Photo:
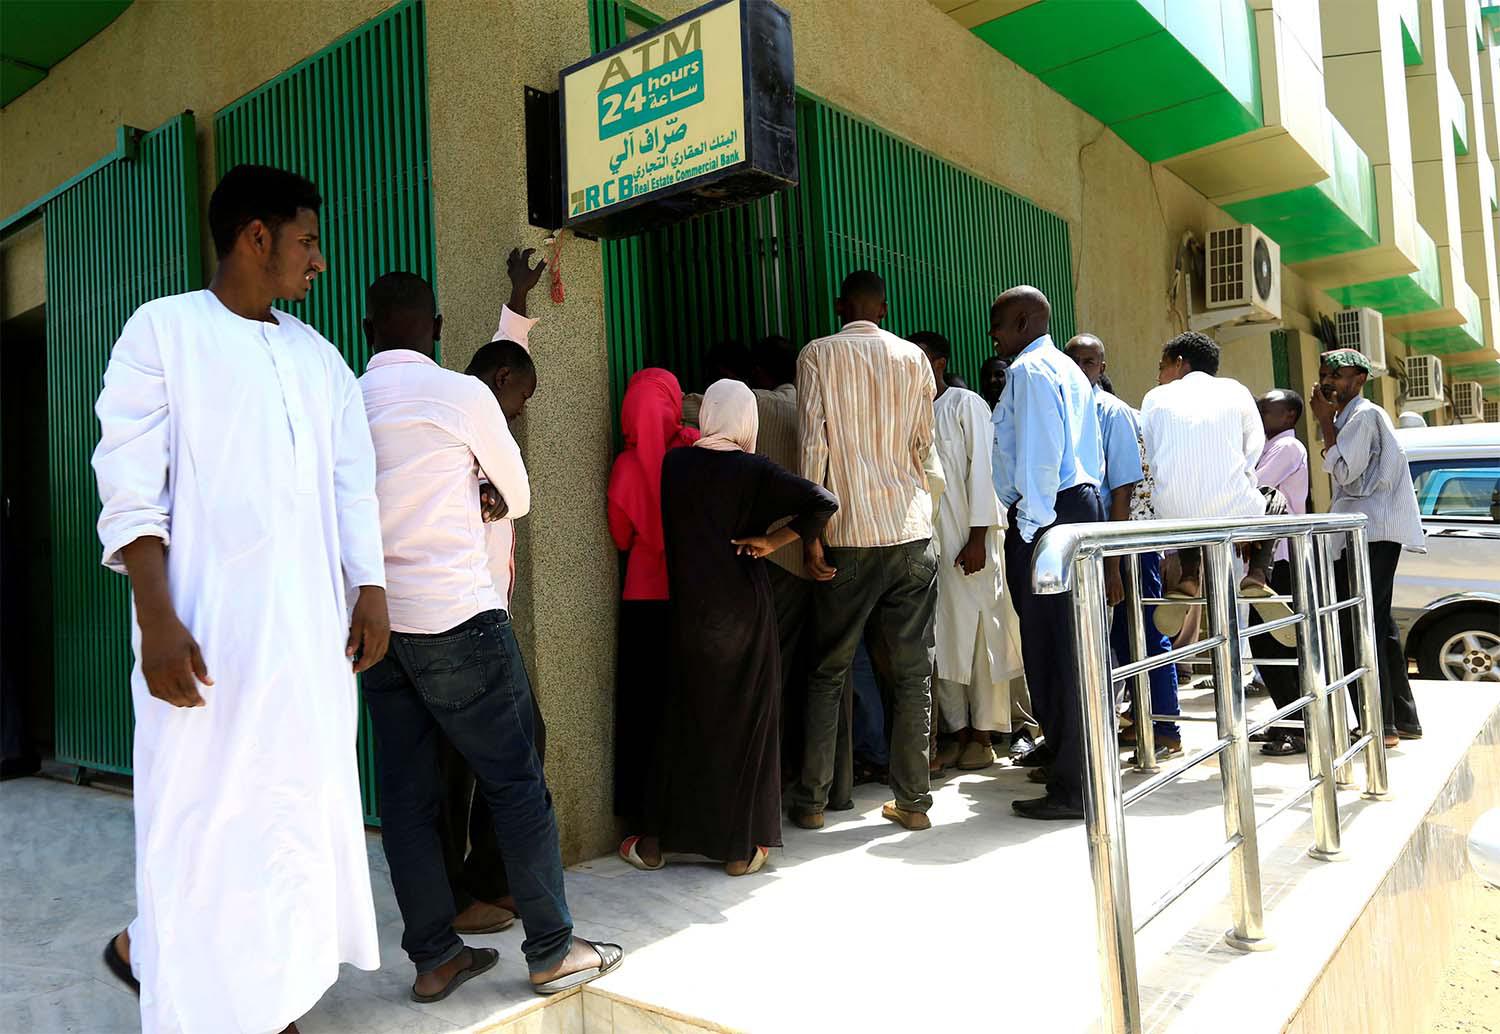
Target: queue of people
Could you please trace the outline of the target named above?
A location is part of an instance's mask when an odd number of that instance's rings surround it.
[[[368,287],[364,330],[373,358],[357,380],[333,345],[274,303],[301,300],[324,271],[315,185],[281,169],[239,165],[219,180],[208,211],[219,266],[208,289],[142,305],[116,341],[96,408],[103,434],[95,456],[104,565],[129,576],[135,613],[136,919],[103,947],[108,968],[140,998],[144,1031],[289,1032],[348,965],[379,967],[354,750],[358,675],[378,740],[382,835],[419,1003],[435,1003],[499,964],[499,952],[463,941],[522,921],[529,985],[542,996],[570,989],[621,966],[623,947],[577,936],[566,899],[556,817],[544,774],[545,722],[513,632],[515,526],[532,504],[525,459],[510,429],[542,380],[528,345],[527,297],[545,268],[518,249],[507,264],[512,290],[494,336],[461,374],[435,361],[443,326],[430,283],[391,271]],[[602,510],[625,561],[616,688],[615,809],[630,831],[618,853],[639,870],[659,870],[675,852],[712,858],[733,878],[758,873],[781,840],[783,813],[804,830],[853,805],[857,657],[876,675],[867,698],[892,795],[881,814],[910,832],[929,830],[933,777],[1014,759],[1046,793],[1013,806],[1030,820],[1080,819],[1084,760],[1069,600],[1031,591],[1031,558],[1042,533],[1060,523],[1302,511],[1308,460],[1292,432],[1304,406],[1291,392],[1252,397],[1218,372],[1218,346],[1200,335],[1179,335],[1162,350],[1161,383],[1136,411],[1110,393],[1104,342],[1087,334],[1055,347],[1046,296],[1024,285],[1001,293],[988,310],[996,358],[983,366],[977,395],[948,369],[953,346],[935,331],[903,339],[886,330],[886,284],[872,271],[854,271],[840,286],[838,331],[799,350],[786,338],[715,350],[706,391],[686,399],[673,373],[651,367],[632,376],[620,411],[623,440]],[[1410,478],[1385,414],[1360,396],[1369,366],[1357,352],[1327,353],[1311,411],[1322,432],[1336,510],[1367,512],[1388,741],[1421,733],[1388,609],[1399,551],[1422,545]],[[1156,609],[1147,649],[1158,655],[1192,626],[1198,561],[1190,552],[1141,563],[1142,592],[1172,601]],[[1151,684],[1159,754],[1181,753],[1176,682],[1168,670]],[[1240,590],[1260,607],[1287,576],[1271,545],[1255,551]],[[1302,749],[1289,733],[1265,744],[1268,754]],[[1109,568],[1110,603],[1123,597],[1118,566]]]

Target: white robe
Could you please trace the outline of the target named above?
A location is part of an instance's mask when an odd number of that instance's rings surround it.
[[[119,549],[143,535],[167,540],[167,572],[174,609],[200,646],[213,685],[200,688],[207,707],[181,710],[149,695],[138,659],[133,674],[137,917],[130,929],[144,1034],[271,1034],[309,1010],[336,980],[341,962],[372,970],[380,964],[356,766],[357,690],[345,647],[350,602],[358,585],[384,585],[373,450],[358,383],[334,346],[296,318],[277,311],[277,325],[242,319],[206,290],[147,303],[131,317],[114,348],[96,407],[103,434],[93,460],[103,507],[98,526],[106,567],[123,572]]]
[[[990,411],[981,396],[965,389],[950,388],[935,400],[935,443],[946,478],[946,488],[940,500],[936,530],[939,559],[935,629],[938,678],[969,686],[979,636],[989,655],[990,671],[996,693],[1002,691],[1021,670],[1018,629],[1013,609],[1004,604],[1003,537],[1004,518],[992,483],[991,468],[993,429]],[[987,561],[984,570],[969,576],[954,564],[973,527],[990,527],[986,540]],[[1008,699],[996,703],[1000,714],[1010,715]],[[993,687],[975,687],[988,692]]]

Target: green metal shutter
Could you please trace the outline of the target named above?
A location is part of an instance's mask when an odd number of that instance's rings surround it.
[[[1280,389],[1292,389],[1289,343],[1287,332],[1278,330],[1271,333],[1271,356],[1274,387]]]
[[[949,367],[977,388],[979,366],[994,352],[989,337],[989,306],[1003,290],[1024,283],[1042,289],[1052,303],[1052,335],[1059,346],[1073,335],[1075,324],[1069,229],[1066,221],[1019,196],[824,103],[805,97],[799,102],[799,124],[811,122],[810,144],[802,147],[803,189],[815,192],[815,225],[822,238],[824,333],[832,330],[832,300],[844,276],[860,267],[876,271],[886,280],[889,310],[886,327],[900,336],[933,329],[950,339],[955,352]]]
[[[668,367],[692,390],[701,382],[701,358],[708,347],[726,338],[748,343],[770,333],[784,334],[798,344],[835,330],[834,296],[843,277],[856,268],[873,269],[887,280],[890,312],[886,326],[898,335],[935,329],[953,341],[953,369],[976,387],[979,365],[993,352],[988,337],[988,305],[1006,288],[1027,282],[1044,291],[1053,304],[1052,334],[1060,345],[1075,332],[1069,229],[1064,219],[802,92],[797,103],[801,185],[748,205],[603,245],[605,304],[612,390],[617,406],[630,375],[647,364]],[[590,0],[591,45],[596,53],[626,40],[630,24],[650,28],[660,20],[621,0]]]
[[[322,246],[330,266],[304,302],[287,305],[287,310],[308,322],[338,347],[356,373],[362,373],[369,357],[361,326],[366,288],[381,274],[397,270],[415,273],[435,284],[435,271],[426,80],[425,14],[419,1],[407,0],[218,112],[213,123],[218,175],[241,163],[269,164],[310,177],[323,195]],[[357,747],[366,821],[379,821],[374,739],[367,712],[362,709]]]
[[[136,140],[127,129],[125,155],[96,170],[47,201],[44,208],[50,496],[53,554],[56,756],[59,761],[95,770],[129,773],[132,760],[133,712],[129,683],[133,662],[127,580],[102,568],[96,526],[100,501],[89,460],[100,436],[93,408],[112,346],[132,311],[149,300],[202,287],[195,122],[188,112]]]

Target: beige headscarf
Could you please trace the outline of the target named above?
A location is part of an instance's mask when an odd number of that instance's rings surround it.
[[[742,382],[730,379],[722,379],[710,386],[704,395],[699,415],[699,427],[703,435],[694,446],[719,451],[735,451],[754,452],[758,434],[758,410],[754,393]]]

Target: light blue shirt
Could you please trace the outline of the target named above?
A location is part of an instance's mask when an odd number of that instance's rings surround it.
[[[1090,383],[1072,360],[1054,346],[1048,334],[1028,344],[1010,365],[1006,386],[994,413],[995,443],[993,473],[997,495],[1005,507],[1016,506],[1019,533],[1026,542],[1033,541],[1038,532],[1052,524],[1056,517],[1056,499],[1059,492],[1082,484],[1099,485],[1103,479],[1103,448],[1098,407]]]
[[[1141,481],[1144,476],[1138,439],[1139,433],[1138,415],[1128,403],[1096,385],[1094,392],[1101,427],[1104,468],[1102,488],[1105,497],[1103,501],[1107,515],[1109,507],[1109,496],[1115,489]]]

